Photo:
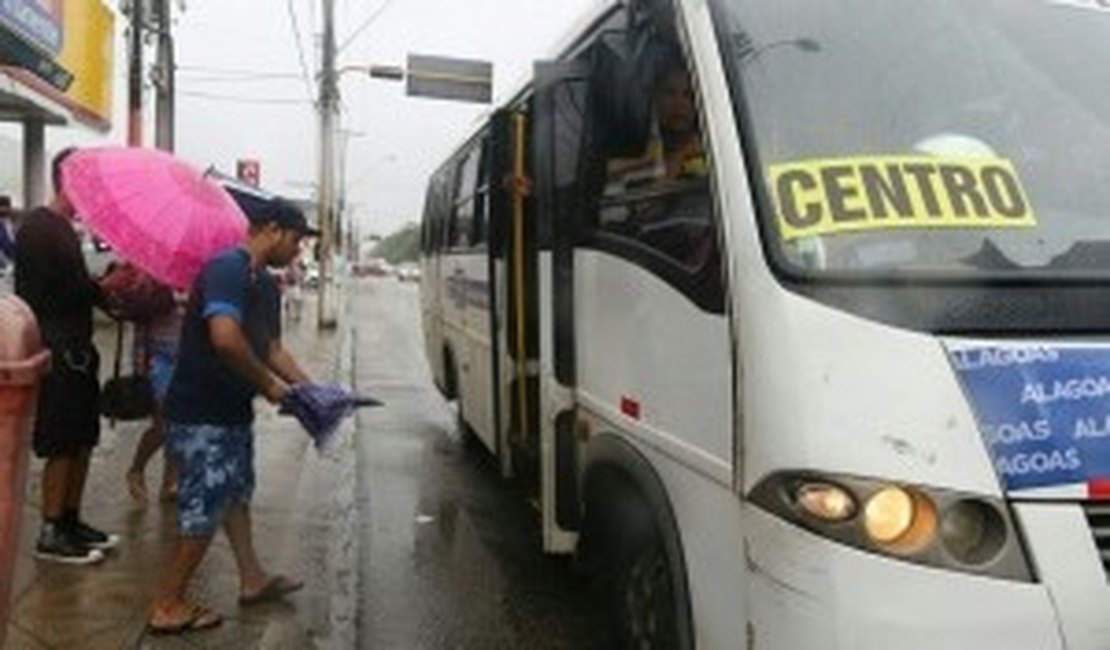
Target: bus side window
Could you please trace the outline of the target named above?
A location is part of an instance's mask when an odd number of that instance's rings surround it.
[[[424,254],[429,255],[437,253],[441,248],[442,240],[441,233],[443,225],[442,192],[442,171],[437,171],[430,180],[426,194],[421,235],[421,247]]]
[[[469,249],[473,243],[475,212],[475,195],[477,183],[481,150],[481,146],[474,146],[465,153],[458,170],[453,201],[453,208],[450,221],[449,247],[455,249]]]
[[[471,240],[472,246],[480,246],[487,243],[489,226],[489,208],[491,147],[488,138],[483,138],[481,146],[476,150],[481,156],[478,168],[478,176],[477,180],[478,186],[475,191],[473,225]]]
[[[716,245],[708,180],[708,167],[693,89],[681,56],[676,50],[658,70],[653,83],[650,131],[639,154],[630,156],[625,152],[605,151],[604,138],[598,138],[599,150],[593,152],[595,183],[600,195],[596,202],[595,227],[602,233],[633,241],[649,248],[688,271],[697,273],[714,259]]]

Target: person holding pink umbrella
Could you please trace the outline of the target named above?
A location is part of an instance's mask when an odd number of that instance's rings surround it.
[[[33,437],[34,452],[46,460],[42,473],[42,526],[34,552],[40,559],[71,564],[93,564],[103,559],[103,550],[116,546],[118,538],[86,524],[79,515],[92,450],[100,440],[98,353],[93,344],[92,308],[103,304],[103,294],[89,275],[72,222],[75,212],[60,176],[60,165],[74,151],[68,148],[54,157],[52,170],[55,198],[50,206],[37,208],[27,214],[15,242],[15,291],[31,308],[39,323],[43,339],[52,352],[52,368],[42,382]]]
[[[247,242],[209,259],[194,284],[184,316],[177,366],[164,403],[169,427],[167,447],[178,470],[178,542],[152,606],[148,627],[154,634],[172,634],[215,627],[223,621],[220,613],[186,599],[187,584],[204,557],[216,531],[222,527],[231,544],[240,576],[240,606],[275,600],[303,587],[303,582],[267,572],[262,566],[252,541],[250,502],[255,482],[254,461],[253,398],[258,393],[274,404],[283,403],[292,385],[309,384],[308,376],[281,344],[280,295],[268,267],[284,268],[296,258],[303,237],[316,235],[298,208],[285,200],[275,199],[255,204],[247,213],[251,222]]]

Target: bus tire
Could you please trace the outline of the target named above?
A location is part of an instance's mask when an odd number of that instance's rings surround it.
[[[444,377],[442,385],[437,385],[442,396],[449,401],[458,398],[458,385],[457,368],[454,360],[454,356],[450,349],[446,347],[443,350],[443,361]]]
[[[673,588],[670,578],[670,569],[658,538],[643,541],[636,549],[618,560],[615,589],[616,622],[615,639],[619,648],[640,649],[644,648],[661,649],[678,648],[677,615]]]
[[[608,612],[610,640],[608,646],[622,649],[672,649],[687,650],[690,646],[681,642],[680,619],[681,605],[678,601],[672,579],[673,573],[656,519],[648,502],[627,479],[614,472],[606,472],[593,485],[587,498],[581,567],[591,574],[595,601]]]

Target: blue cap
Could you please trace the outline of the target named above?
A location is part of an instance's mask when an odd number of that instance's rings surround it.
[[[293,203],[285,199],[278,197],[262,203],[259,208],[250,211],[243,209],[252,225],[263,225],[272,222],[282,229],[296,231],[302,236],[320,236],[320,231],[309,226],[303,212]]]

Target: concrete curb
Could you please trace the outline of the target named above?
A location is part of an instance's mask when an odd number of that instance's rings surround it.
[[[315,640],[314,646],[322,650],[344,650],[356,647],[357,628],[359,534],[356,495],[357,476],[356,471],[355,435],[357,431],[357,418],[351,417],[343,423],[340,435],[340,443],[326,453],[332,464],[330,470],[336,474],[339,489],[328,502],[329,514],[328,520],[332,522],[324,565],[329,586],[327,633]],[[335,380],[342,384],[353,387],[355,378],[354,360],[356,337],[354,327],[348,324],[345,314],[341,314],[342,329],[340,351]]]

